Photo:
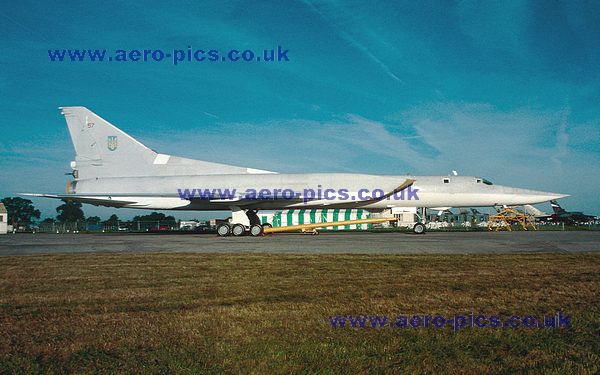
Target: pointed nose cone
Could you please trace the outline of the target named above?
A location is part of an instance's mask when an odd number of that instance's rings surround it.
[[[538,198],[543,202],[553,201],[559,199],[569,197],[571,196],[569,194],[549,193],[542,192],[540,191],[538,195]]]
[[[519,205],[543,203],[552,200],[559,199],[570,196],[565,194],[532,190],[528,189],[510,187],[504,186],[496,185],[486,188],[493,192],[490,196],[496,202],[492,205]]]
[[[570,196],[566,194],[529,190],[527,190],[519,194],[523,201],[528,201],[527,205],[528,204],[534,204],[546,202],[563,198]]]

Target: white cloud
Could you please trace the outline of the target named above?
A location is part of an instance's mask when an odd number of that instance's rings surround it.
[[[556,138],[556,152],[554,156],[553,154],[552,160],[558,168],[562,167],[562,159],[568,156],[568,146],[569,136],[567,132],[568,121],[570,113],[570,109],[565,109],[562,120],[559,127]]]
[[[327,122],[298,119],[273,120],[266,123],[218,123],[218,129],[204,130],[197,132],[175,132],[171,134],[163,134],[160,139],[147,139],[146,143],[157,150],[182,156],[285,172],[328,171],[346,171],[378,173],[393,173],[404,174],[407,168],[414,169],[417,165],[427,163],[427,158],[417,152],[410,142],[415,136],[402,137],[394,134],[383,123],[350,114]]]

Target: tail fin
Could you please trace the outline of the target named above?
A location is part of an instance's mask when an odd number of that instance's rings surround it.
[[[76,161],[73,167],[78,170],[80,177],[93,177],[85,176],[90,169],[94,171],[93,176],[117,176],[126,171],[132,172],[132,169],[136,169],[151,165],[157,154],[130,136],[96,114],[84,107],[61,107],[62,113],[65,117],[69,131],[76,153]]]
[[[561,214],[567,212],[556,202],[558,201],[552,200],[551,202],[550,200],[551,206],[555,214]]]
[[[118,149],[120,155],[135,153],[145,153],[148,155],[156,154],[154,152],[130,136],[96,114],[84,107],[60,107],[67,123],[73,144],[75,148],[77,156],[90,160],[100,160],[112,157]]]
[[[95,178],[101,177],[186,175],[193,174],[241,174],[274,173],[268,171],[176,157],[155,152],[85,107],[59,107],[65,117],[69,131],[76,153],[76,160],[72,165],[76,179]]]

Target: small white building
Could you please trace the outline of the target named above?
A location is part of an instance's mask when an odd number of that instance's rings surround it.
[[[6,209],[3,203],[0,203],[0,234],[7,234],[8,228],[8,214]]]

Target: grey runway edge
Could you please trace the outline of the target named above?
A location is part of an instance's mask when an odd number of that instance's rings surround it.
[[[230,237],[222,238],[212,234],[191,234],[187,235],[169,234],[26,234],[6,235],[0,237],[0,256],[70,253],[104,253],[111,252],[146,253],[159,252],[218,253],[246,253],[253,252],[270,253],[327,254],[455,254],[553,252],[600,252],[600,231],[541,232],[431,232],[424,236],[404,233],[322,233],[316,236],[297,234],[281,234],[256,238],[252,237]]]

